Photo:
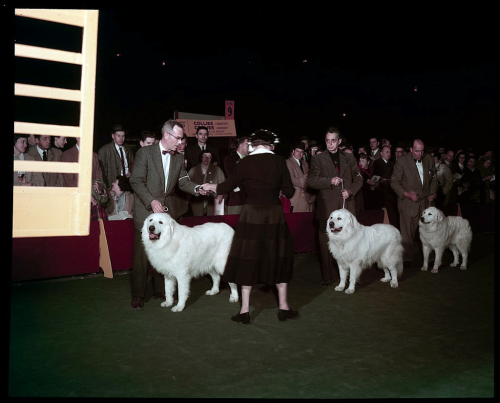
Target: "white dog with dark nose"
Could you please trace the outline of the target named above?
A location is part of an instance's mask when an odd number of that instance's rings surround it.
[[[234,234],[234,230],[228,225],[224,223],[206,223],[192,228],[179,224],[166,213],[153,213],[146,218],[142,230],[142,239],[148,259],[154,268],[160,273],[164,275],[166,301],[161,303],[161,307],[167,307],[172,305],[174,301],[173,297],[176,283],[178,288],[178,304],[172,308],[172,312],[179,312],[183,310],[189,294],[191,280],[209,273],[213,282],[212,288],[206,292],[206,295],[214,295],[219,293],[220,278],[224,271],[229,252]],[[236,284],[229,283],[231,291],[229,302],[237,302],[239,298]]]
[[[435,258],[433,268],[430,273],[437,273],[442,261],[443,252],[448,248],[453,252],[454,260],[450,267],[456,267],[459,263],[459,255],[462,254],[462,262],[460,266],[460,270],[466,270],[467,266],[467,261],[473,234],[468,220],[458,216],[450,216],[446,217],[442,211],[434,207],[429,207],[423,211],[419,223],[419,230],[423,251],[424,261],[421,270],[425,271],[428,270],[429,256],[433,249],[435,252]]]
[[[398,287],[398,279],[401,275],[403,270],[403,253],[402,238],[399,230],[389,224],[375,224],[371,226],[365,226],[358,222],[355,216],[345,208],[333,211],[327,221],[326,229],[329,239],[329,249],[339,266],[340,282],[335,291],[343,291],[346,285],[347,278],[349,277],[349,287],[345,292],[351,295],[355,290],[355,285],[362,272],[376,263],[379,268],[384,270],[385,276],[380,281],[389,282],[392,288]]]

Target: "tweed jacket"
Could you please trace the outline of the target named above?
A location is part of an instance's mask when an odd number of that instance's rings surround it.
[[[99,149],[97,153],[103,176],[103,180],[108,188],[115,180],[117,176],[121,174],[121,158],[116,148],[114,141],[109,142],[111,143],[106,144]],[[127,160],[129,172],[134,161],[134,157],[133,153],[127,144],[123,144],[124,153]]]
[[[79,162],[79,151],[76,145],[71,148],[61,153],[60,161],[65,162]],[[94,151],[92,154],[92,179],[97,178],[103,180],[103,176],[101,168],[99,162],[97,154]],[[63,173],[62,175],[65,187],[78,187],[78,173]]]
[[[314,189],[318,189],[316,218],[326,220],[333,211],[342,208],[344,200],[341,193],[342,186],[336,186],[331,184],[331,179],[338,176],[343,179],[343,188],[351,191],[351,196],[345,200],[345,208],[355,215],[355,204],[354,197],[361,188],[363,184],[363,178],[360,173],[354,155],[338,150],[340,166],[338,175],[328,151],[312,157],[307,180],[307,185]]]
[[[294,196],[290,199],[291,205],[293,208],[293,212],[312,212],[314,209],[314,203],[316,199],[316,195],[312,194],[308,191],[307,180],[309,169],[308,163],[304,160],[302,160],[303,173],[293,155],[286,160],[286,164],[289,171],[291,179],[295,189]]]
[[[242,206],[245,202],[245,195],[243,186],[244,185],[240,186],[238,191],[231,190],[228,194],[228,199],[227,206]],[[228,177],[233,173],[236,165],[241,159],[238,153],[235,152],[225,157],[224,162],[224,169]]]
[[[33,186],[44,186],[44,179],[42,173],[38,172],[25,172],[25,179],[27,183],[32,183]],[[17,171],[13,171],[13,186],[22,186],[18,179],[18,175]],[[24,155],[24,160],[28,161],[33,160],[34,160],[34,158],[25,152]]]
[[[169,174],[167,181],[167,188],[165,191],[165,177],[163,167],[160,144],[140,148],[135,155],[134,169],[130,178],[130,183],[134,191],[134,222],[136,230],[141,230],[145,219],[152,211],[148,210],[153,200],[157,200],[167,207],[169,213],[175,221],[184,213],[179,211],[179,207],[178,198],[174,195],[177,184],[181,190],[192,195],[196,195],[195,188],[198,185],[190,180],[184,166],[184,158],[182,154],[176,153],[170,156]]]
[[[44,186],[53,187],[64,187],[64,182],[62,173],[47,173],[43,172],[42,175],[44,179]],[[62,151],[54,147],[47,150],[47,162],[60,161]],[[29,149],[27,153],[36,161],[43,161],[39,153],[38,154],[37,146],[34,146]]]
[[[397,160],[396,161],[391,179],[391,185],[398,197],[398,209],[401,214],[414,217],[419,213],[420,201],[426,201],[427,197],[433,192],[437,192],[438,184],[434,160],[430,154],[425,154],[422,159],[423,177],[423,185],[420,178],[418,170],[415,162],[412,153],[408,153]],[[404,192],[408,192],[413,190],[419,198],[419,202],[414,202],[404,196]]]
[[[188,173],[191,181],[199,185],[206,183],[218,184],[224,182],[226,178],[222,170],[217,166],[210,164],[208,169],[206,178],[204,178],[203,172],[200,163],[198,165],[190,169]],[[209,205],[207,213],[208,216],[214,216],[214,210],[213,206],[214,200],[213,196],[205,195],[207,196],[191,197],[190,198],[191,205],[194,216],[203,216],[204,208],[204,202],[208,201]]]

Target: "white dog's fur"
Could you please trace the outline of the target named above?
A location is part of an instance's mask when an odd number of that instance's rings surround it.
[[[370,267],[375,263],[380,268],[384,270],[385,276],[380,281],[385,282],[389,281],[392,288],[398,287],[398,279],[401,275],[403,270],[403,253],[402,238],[399,230],[389,224],[375,224],[371,226],[365,226],[358,222],[355,216],[348,209],[340,209],[331,213],[326,226],[326,230],[329,238],[328,247],[339,266],[340,282],[335,291],[343,291],[346,285],[347,276],[349,279],[349,286],[345,293],[352,294],[355,290],[355,285],[363,270]]]
[[[449,248],[453,252],[454,260],[450,267],[456,267],[459,262],[459,252],[462,256],[462,263],[459,269],[466,270],[467,266],[467,261],[473,234],[470,226],[468,220],[458,216],[445,216],[442,211],[434,207],[429,207],[423,211],[419,223],[419,230],[423,251],[424,260],[422,270],[428,270],[429,255],[433,249],[435,252],[435,258],[432,273],[437,273],[442,261],[442,256],[445,249]]]
[[[234,233],[233,229],[225,223],[206,223],[192,228],[179,224],[166,213],[153,213],[146,218],[142,230],[142,239],[148,259],[154,268],[160,273],[164,275],[166,301],[161,303],[161,307],[167,307],[172,305],[174,301],[173,297],[176,281],[178,286],[178,304],[172,308],[173,313],[183,311],[189,292],[191,279],[208,274],[212,277],[213,283],[212,289],[207,291],[205,295],[214,295],[219,293],[220,278],[224,271]],[[236,284],[229,283],[231,290],[229,302],[237,302],[239,298]]]

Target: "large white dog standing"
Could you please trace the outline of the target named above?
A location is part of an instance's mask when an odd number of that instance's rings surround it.
[[[208,274],[212,277],[213,283],[212,289],[207,291],[205,295],[214,295],[219,293],[220,278],[223,273],[234,234],[234,230],[228,225],[224,223],[206,223],[192,228],[179,224],[166,213],[153,213],[146,218],[142,230],[142,239],[148,259],[154,268],[165,277],[165,287],[166,301],[161,303],[162,308],[173,305],[173,298],[176,282],[178,287],[178,304],[172,308],[173,313],[183,311],[189,292],[191,279]],[[237,302],[239,298],[236,284],[229,283],[231,290],[229,302]]]
[[[327,223],[326,229],[329,239],[329,249],[339,266],[340,282],[335,291],[343,291],[346,285],[347,276],[349,279],[349,287],[345,292],[351,295],[355,290],[355,285],[363,270],[371,267],[374,263],[386,273],[381,282],[390,282],[391,287],[398,288],[398,279],[403,271],[403,253],[402,238],[399,230],[389,224],[375,224],[371,226],[365,226],[358,222],[355,216],[348,209],[340,209],[331,213]]]
[[[433,268],[431,273],[437,273],[442,261],[442,255],[447,247],[453,252],[454,260],[450,267],[456,267],[459,263],[459,254],[462,254],[462,262],[460,266],[460,270],[466,270],[467,266],[467,261],[473,234],[468,220],[458,216],[450,216],[446,217],[442,211],[434,207],[429,207],[423,211],[419,223],[419,231],[422,244],[424,260],[422,270],[427,271],[430,252],[435,250],[435,258]]]

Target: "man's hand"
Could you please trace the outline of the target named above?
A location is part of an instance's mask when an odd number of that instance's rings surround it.
[[[338,177],[335,177],[331,179],[331,184],[334,185],[338,186],[342,184],[343,181],[342,178]]]
[[[433,193],[427,197],[427,200],[432,202],[433,201],[434,201],[437,196],[436,193]]]
[[[418,200],[418,197],[416,193],[414,191],[410,191],[408,192],[404,192],[404,196],[409,199],[415,202],[419,201]]]
[[[164,209],[163,204],[156,200],[153,200],[151,203],[151,207],[153,212],[156,213],[163,213],[164,211]]]
[[[341,191],[342,195],[342,198],[345,199],[349,198],[351,194],[351,191],[349,189],[345,189]]]

